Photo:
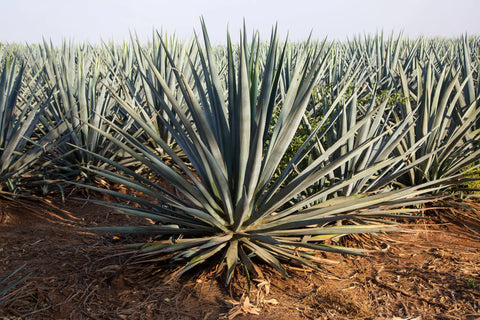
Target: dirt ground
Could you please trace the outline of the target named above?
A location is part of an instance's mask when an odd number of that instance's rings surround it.
[[[88,226],[101,226],[131,224],[133,218],[117,214],[106,208],[79,200],[68,200],[66,204],[58,204],[59,211],[44,210],[32,203],[28,210],[24,208],[7,208],[0,230],[0,278],[24,264],[19,276],[32,272],[30,276],[7,295],[0,304],[0,319],[245,319],[480,319],[480,235],[446,221],[423,221],[408,225],[406,232],[391,234],[376,241],[377,251],[364,258],[331,254],[325,255],[324,272],[319,273],[297,268],[289,268],[290,278],[285,278],[267,269],[263,279],[254,280],[249,294],[245,281],[234,281],[233,285],[225,287],[222,279],[212,281],[208,273],[195,273],[167,282],[172,271],[168,266],[149,266],[132,264],[132,255],[120,255],[122,244],[131,243],[136,240],[112,234],[96,234],[81,228]]]

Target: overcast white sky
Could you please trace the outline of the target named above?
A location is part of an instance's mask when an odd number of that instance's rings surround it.
[[[205,17],[210,37],[214,43],[223,43],[226,37],[227,25],[234,39],[242,25],[244,17],[249,30],[256,29],[260,31],[263,39],[267,38],[273,25],[277,22],[281,37],[284,38],[288,31],[290,40],[305,40],[311,30],[316,39],[330,38],[344,40],[363,33],[373,33],[382,30],[386,33],[403,31],[411,39],[420,35],[429,36],[456,37],[464,33],[480,35],[480,0],[288,0],[242,0],[81,0],[0,0],[0,42],[33,43],[41,42],[43,37],[59,44],[63,38],[80,42],[86,41],[98,43],[100,39],[120,42],[129,37],[129,31],[135,31],[143,39],[150,39],[153,28],[164,29],[171,35],[174,31],[182,38],[190,37],[194,30],[200,30],[199,16]]]

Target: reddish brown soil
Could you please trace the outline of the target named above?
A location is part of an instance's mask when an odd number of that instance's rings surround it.
[[[138,222],[100,206],[76,200],[69,200],[66,205],[60,206],[63,212],[42,210],[34,205],[34,213],[24,209],[10,209],[0,228],[0,278],[24,264],[21,274],[34,273],[5,297],[9,300],[0,305],[0,319],[232,319],[480,319],[480,241],[479,236],[451,223],[422,223],[409,226],[408,232],[392,234],[375,242],[379,250],[366,258],[326,254],[325,272],[319,273],[306,270],[290,268],[291,277],[285,279],[267,269],[264,279],[254,281],[249,296],[244,281],[237,279],[232,286],[225,288],[221,279],[211,282],[207,274],[198,275],[192,274],[183,278],[166,282],[171,271],[166,267],[149,267],[131,264],[130,255],[118,255],[121,245],[136,240],[109,234],[96,234],[79,229],[88,226],[124,225]]]

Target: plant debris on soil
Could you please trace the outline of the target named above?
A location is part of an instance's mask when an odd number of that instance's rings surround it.
[[[287,267],[291,277],[286,278],[265,267],[262,279],[253,279],[250,286],[239,276],[226,288],[224,279],[212,279],[212,272],[190,273],[180,278],[170,278],[176,266],[135,264],[131,254],[124,254],[123,245],[135,242],[133,237],[116,234],[90,232],[87,227],[141,224],[141,219],[118,214],[105,207],[79,200],[67,200],[66,204],[56,204],[56,211],[33,205],[27,208],[9,208],[0,227],[0,278],[25,264],[19,276],[32,272],[31,276],[10,291],[0,305],[0,318],[7,319],[263,319],[480,319],[480,235],[449,221],[427,220],[408,224],[404,232],[384,235],[372,242],[372,251],[366,258],[327,253],[321,256],[323,273],[301,268]]]

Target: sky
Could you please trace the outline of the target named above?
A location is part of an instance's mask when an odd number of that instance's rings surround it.
[[[176,33],[179,38],[184,39],[190,38],[195,30],[200,31],[200,16],[205,20],[212,43],[220,44],[225,43],[227,28],[234,39],[238,37],[244,18],[248,31],[259,30],[262,39],[268,39],[273,25],[278,24],[280,39],[288,36],[291,41],[306,40],[311,31],[314,39],[347,40],[359,35],[372,34],[382,31],[387,34],[403,32],[407,37],[415,38],[421,35],[428,37],[457,37],[463,34],[480,35],[480,0],[474,0],[306,0],[243,0],[106,0],[0,0],[0,43],[38,43],[47,38],[57,45],[64,39],[69,41],[99,43],[103,41],[121,42],[129,39],[130,32],[135,32],[143,42],[151,38],[154,29],[163,30],[170,34]]]

